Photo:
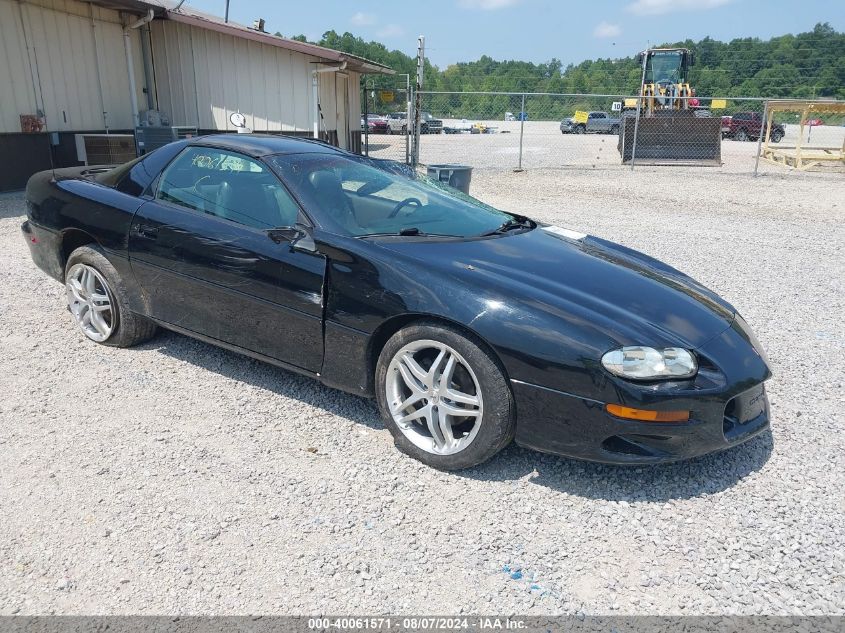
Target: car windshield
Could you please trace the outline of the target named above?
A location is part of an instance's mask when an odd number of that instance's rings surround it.
[[[271,158],[270,163],[320,224],[326,229],[343,235],[358,236],[417,234],[457,237],[471,237],[494,231],[515,216],[491,207],[444,184],[416,174],[400,165],[392,163],[381,165],[365,158],[317,153],[291,156],[279,155]]]

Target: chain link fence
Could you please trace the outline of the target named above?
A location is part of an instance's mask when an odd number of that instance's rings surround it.
[[[775,172],[793,169],[845,170],[845,103],[780,101],[776,112],[767,113],[767,100],[760,98],[703,98],[660,96],[641,98],[632,95],[477,92],[421,92],[421,119],[428,122],[418,140],[420,165],[460,163],[479,169],[635,169],[637,165],[702,165],[728,172],[742,173]],[[400,130],[399,134],[371,137],[368,155],[408,162],[414,140]],[[797,147],[804,157],[793,158]]]
[[[410,164],[411,158],[410,152],[412,139],[408,124],[409,116],[411,112],[411,89],[406,83],[390,88],[367,87],[362,92],[362,118],[361,122],[362,136],[362,153],[366,155]]]

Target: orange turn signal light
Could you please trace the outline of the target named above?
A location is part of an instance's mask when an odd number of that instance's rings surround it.
[[[689,411],[661,411],[637,409],[614,404],[607,404],[605,408],[610,414],[620,418],[648,422],[668,423],[675,422],[684,422],[688,421],[690,416]]]

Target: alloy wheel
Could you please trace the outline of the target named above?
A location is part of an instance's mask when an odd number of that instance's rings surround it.
[[[439,455],[455,454],[467,448],[475,438],[482,422],[483,410],[483,397],[476,374],[464,358],[450,346],[435,340],[418,340],[404,346],[394,356],[389,364],[385,383],[386,399],[392,418],[400,430],[414,445],[427,452]]]
[[[103,342],[109,338],[113,332],[116,324],[115,315],[112,302],[112,294],[103,276],[93,267],[80,263],[72,266],[66,275],[66,292],[69,309],[79,327],[86,336],[96,342]]]

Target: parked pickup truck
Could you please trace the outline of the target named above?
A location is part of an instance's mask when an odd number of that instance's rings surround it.
[[[437,119],[427,112],[420,112],[420,130],[421,134],[440,134],[443,130],[443,120]],[[389,115],[387,119],[388,129],[388,134],[407,133],[407,116],[405,112],[397,112]]]
[[[403,111],[404,112],[395,112],[387,115],[388,134],[407,134],[407,113]]]
[[[760,135],[765,123],[761,114],[756,112],[740,112],[730,116],[723,116],[721,124],[722,138],[731,138],[738,141],[757,140]],[[774,122],[772,122],[770,137],[771,142],[777,143],[781,141],[785,135],[785,131],[782,125]]]
[[[581,122],[577,122],[571,117],[561,121],[560,128],[561,132],[565,134],[570,133],[580,134],[589,133],[599,133],[618,134],[621,126],[621,119],[610,115],[607,112],[599,111],[588,112],[588,117],[586,123]]]

